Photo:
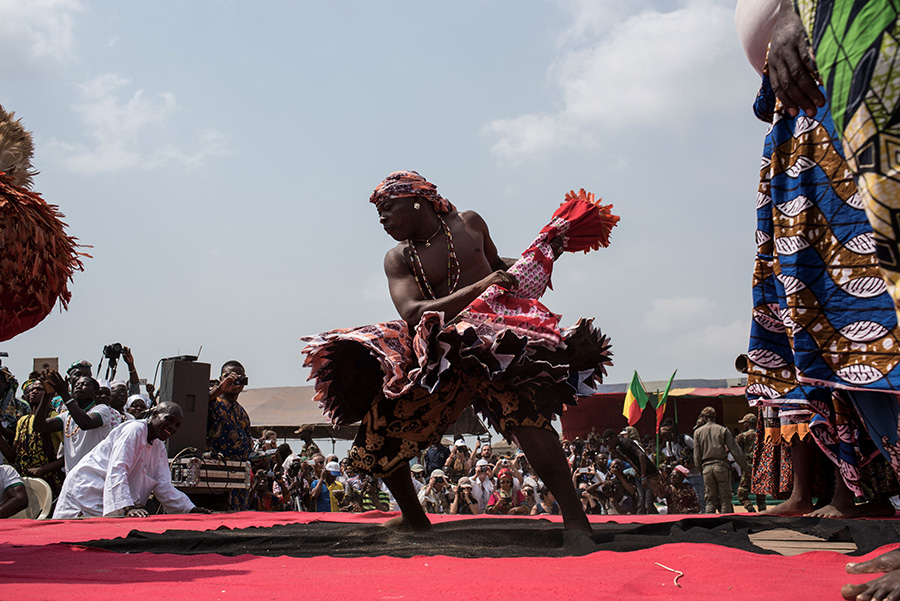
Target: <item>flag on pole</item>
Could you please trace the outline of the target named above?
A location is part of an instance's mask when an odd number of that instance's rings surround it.
[[[649,398],[640,380],[638,373],[635,371],[631,382],[627,390],[623,408],[623,416],[627,418],[628,425],[633,426],[639,419],[643,410],[647,405]]]
[[[657,427],[656,430],[658,434],[660,429],[662,418],[665,412],[668,394],[676,373],[677,373],[677,368],[670,378],[663,394],[658,397],[656,404]]]

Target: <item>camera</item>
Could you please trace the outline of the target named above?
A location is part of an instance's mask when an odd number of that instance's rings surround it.
[[[248,378],[246,375],[240,377],[235,380],[234,385],[237,386],[246,386],[248,383]]]
[[[103,351],[103,356],[109,360],[114,361],[118,360],[121,355],[123,349],[123,345],[119,342],[104,346]]]

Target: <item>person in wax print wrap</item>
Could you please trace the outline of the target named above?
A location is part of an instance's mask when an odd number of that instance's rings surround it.
[[[494,427],[526,452],[535,471],[554,493],[563,513],[565,528],[591,531],[569,477],[566,460],[550,421],[578,394],[589,394],[610,363],[609,342],[587,319],[566,330],[559,329],[558,318],[537,301],[548,285],[553,263],[563,250],[587,250],[607,245],[609,232],[619,219],[583,191],[570,194],[519,261],[501,259],[484,220],[474,211],[459,212],[434,186],[415,171],[398,171],[387,177],[370,196],[385,232],[400,243],[386,253],[384,263],[390,294],[402,320],[329,332],[307,338],[305,365],[311,367],[320,405],[336,423],[362,422],[349,457],[360,470],[383,477],[404,514],[391,525],[415,529],[431,527],[419,504],[409,474],[409,460],[438,439],[471,403]]]

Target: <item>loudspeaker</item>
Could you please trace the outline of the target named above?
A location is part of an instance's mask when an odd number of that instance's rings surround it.
[[[161,376],[160,401],[171,401],[180,405],[185,415],[181,427],[168,441],[168,457],[173,457],[182,450],[189,447],[195,447],[201,452],[205,451],[206,444],[209,397],[210,364],[174,359],[164,359],[162,363]]]

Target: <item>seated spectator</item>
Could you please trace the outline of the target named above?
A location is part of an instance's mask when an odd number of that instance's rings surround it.
[[[478,504],[478,513],[484,513],[494,488],[492,477],[493,467],[486,459],[480,459],[476,461],[475,474],[470,480],[473,486],[473,495]]]
[[[125,409],[126,417],[130,416],[134,419],[141,419],[145,417],[150,405],[149,398],[142,394],[130,395],[126,403],[124,409]]]
[[[360,477],[360,502],[362,511],[373,511],[375,510],[385,512],[390,511],[390,496],[387,490],[385,490],[380,478],[374,477],[370,475],[364,475]]]
[[[524,495],[525,501],[524,505],[528,511],[524,515],[530,515],[532,510],[537,503],[535,492],[535,486],[532,478],[527,478],[524,483],[522,489],[522,494]]]
[[[458,439],[454,444],[449,455],[444,464],[443,470],[451,482],[457,482],[459,478],[468,475],[470,466],[469,461],[470,453],[463,439]]]
[[[49,432],[64,431],[63,448],[66,474],[70,473],[82,458],[107,437],[114,425],[113,409],[106,405],[95,405],[94,398],[99,386],[98,382],[90,376],[80,376],[75,381],[71,398],[65,381],[56,370],[42,371],[41,378],[45,392],[35,413],[34,428],[37,432]],[[50,398],[55,394],[63,399],[61,411],[56,417],[48,417]]]
[[[659,487],[659,474],[657,468],[649,459],[643,448],[636,442],[629,438],[624,438],[616,434],[614,430],[608,429],[603,433],[603,440],[612,459],[619,459],[630,464],[636,475],[635,483],[636,489],[634,500],[638,513],[656,513],[654,501],[656,496],[655,492]]]
[[[693,487],[686,483],[685,479],[690,473],[689,469],[680,465],[675,465],[668,477],[668,483],[663,487],[662,492],[666,502],[667,508],[667,514],[671,515],[678,514],[691,514],[700,513],[701,509],[699,500]]]
[[[450,512],[452,488],[443,470],[435,469],[432,473],[426,485],[418,493],[418,499],[426,513],[433,513],[446,514]]]
[[[196,507],[185,494],[173,486],[164,442],[181,427],[183,411],[176,403],[167,402],[159,405],[151,414],[148,420],[131,421],[115,429],[97,445],[68,473],[53,515],[54,519],[101,516],[145,517],[149,515],[144,506],[151,492],[168,513],[204,513],[208,510]]]
[[[62,469],[65,460],[57,454],[63,442],[62,431],[38,433],[34,428],[35,414],[30,414],[20,418],[16,426],[15,438],[11,447],[5,444],[5,440],[0,436],[0,441],[5,448],[0,449],[7,458],[16,468],[19,473],[27,476],[44,479],[50,486],[55,496],[59,494],[64,476]],[[33,373],[31,378],[23,384],[23,394],[30,406],[36,409],[45,393],[42,382],[35,377],[39,374]],[[57,417],[56,411],[52,411],[49,417]]]
[[[479,513],[478,504],[472,493],[473,486],[469,477],[461,477],[458,482],[450,509],[450,514],[469,515],[474,515]]]
[[[612,478],[599,485],[599,489],[606,500],[607,504],[606,510],[609,515],[618,515],[631,514],[635,513],[635,506],[634,497],[626,492],[621,480],[616,478]]]
[[[8,518],[27,508],[29,503],[28,496],[22,479],[13,467],[7,464],[2,464],[0,467],[0,519]]]
[[[507,469],[502,469],[498,476],[498,485],[491,495],[486,508],[486,513],[504,515],[524,515],[530,512],[525,502],[524,494],[519,490],[514,487],[513,476],[511,472]]]
[[[559,507],[551,491],[546,486],[542,486],[539,490],[541,500],[532,507],[531,511],[531,515],[542,515],[546,514],[553,515],[560,515]]]
[[[339,463],[333,461],[325,464],[322,475],[312,482],[310,496],[316,502],[315,509],[316,512],[339,512],[341,502],[344,496],[344,488],[337,478],[341,475]]]
[[[285,506],[281,494],[282,490],[280,488],[277,493],[275,489],[276,483],[275,479],[276,473],[272,470],[258,469],[254,474],[253,479],[253,483],[250,490],[250,507],[256,511],[283,511]]]

